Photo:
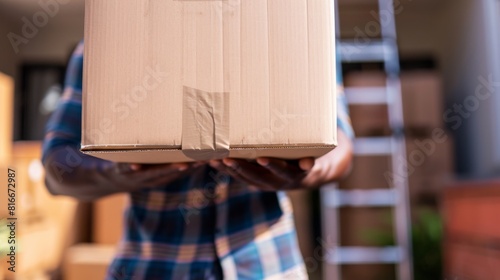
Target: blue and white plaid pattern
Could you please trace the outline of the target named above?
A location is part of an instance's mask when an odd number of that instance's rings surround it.
[[[125,213],[125,225],[123,238],[119,245],[118,252],[108,271],[107,279],[299,279],[307,279],[307,274],[297,242],[291,205],[285,193],[262,192],[251,188],[223,175],[208,167],[203,167],[198,169],[189,177],[175,181],[167,186],[130,193],[130,204]],[[81,134],[83,42],[77,48],[69,64],[63,98],[48,124],[46,137],[44,143],[44,159],[52,149],[66,145],[79,147]],[[339,95],[338,127],[352,137],[352,132],[343,95]]]

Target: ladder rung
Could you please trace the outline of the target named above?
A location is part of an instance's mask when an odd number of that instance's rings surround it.
[[[345,93],[348,103],[352,105],[366,105],[383,104],[387,104],[388,102],[387,90],[386,87],[345,87]]]
[[[396,50],[393,49],[393,45],[385,42],[381,40],[374,40],[368,43],[363,43],[352,41],[342,41],[340,44],[341,59],[345,62],[381,62],[385,61],[390,58],[394,57]]]
[[[391,137],[361,137],[354,140],[354,155],[361,156],[384,156],[382,155],[389,156],[392,152]]]
[[[390,247],[383,247],[379,248],[369,247],[337,247],[330,249],[327,259],[328,263],[339,264],[393,264],[402,262],[402,257],[401,248],[396,246],[392,246]]]
[[[346,206],[359,207],[391,207],[396,205],[398,198],[397,191],[394,189],[378,189],[374,190],[331,190],[322,194],[326,196],[324,202],[326,207],[342,207]]]

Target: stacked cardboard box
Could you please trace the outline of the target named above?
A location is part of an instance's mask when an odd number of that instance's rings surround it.
[[[13,113],[13,107],[14,83],[12,78],[1,73],[0,74],[0,173],[1,171],[0,178],[1,182],[7,182],[7,175],[6,175],[8,167],[11,162],[10,159],[12,151],[12,135]],[[7,192],[3,190],[0,194],[0,200],[2,203],[7,201]],[[1,207],[0,212],[0,218],[7,217],[7,207]]]
[[[115,250],[115,246],[111,245],[94,244],[82,244],[84,243],[74,246],[69,249],[66,255],[64,271],[64,280],[77,280],[100,279],[105,279],[106,273],[109,265],[112,261]],[[126,276],[119,277],[116,279],[127,279]]]
[[[443,121],[444,97],[442,89],[442,83],[439,74],[433,71],[425,71],[416,71],[402,72],[400,76],[401,81],[404,121],[405,130],[415,134],[429,133],[433,128],[442,128],[444,124]],[[388,122],[387,106],[383,105],[355,105],[350,107],[350,113],[355,131],[357,136],[377,136],[390,133],[390,129]],[[372,70],[373,71],[351,72],[346,75],[344,81],[345,87],[361,88],[374,87],[374,88],[386,86],[386,75],[384,72]]]
[[[415,205],[434,196],[439,198],[443,185],[453,171],[453,138],[444,130],[443,113],[443,96],[440,78],[438,74],[432,71],[414,71],[401,73],[401,78],[405,133],[406,131],[407,162],[399,164],[406,164],[409,169],[409,180],[411,199]],[[340,186],[347,188],[377,188],[389,186],[383,173],[390,172],[390,161],[385,157],[355,158],[355,170]],[[381,136],[389,134],[390,130],[388,125],[387,106],[356,105],[350,107],[353,124],[357,136]],[[345,78],[345,87],[377,87],[384,86],[386,77],[383,72],[374,71],[348,73]]]
[[[92,220],[92,240],[94,243],[106,245],[116,245],[122,237],[124,224],[124,211],[128,203],[128,194],[117,194],[115,195],[103,198],[93,203]]]
[[[14,87],[14,83],[12,78],[1,73],[0,74],[0,165],[4,166],[9,163],[12,145],[13,111],[14,102],[13,104]]]
[[[358,137],[367,136],[389,135],[391,131],[389,125],[388,111],[386,105],[372,105],[368,106],[362,105],[354,105],[350,107],[350,115],[355,133]],[[386,76],[384,72],[378,71],[365,71],[361,72],[352,72],[345,76],[344,81],[344,86],[351,88],[366,88],[373,87],[371,88],[384,87],[386,84]]]
[[[92,203],[91,226],[91,243],[82,243],[72,246],[67,252],[64,264],[64,279],[69,280],[104,279],[108,267],[111,263],[115,249],[123,235],[124,211],[128,203],[128,194],[118,194],[100,199]]]
[[[430,71],[415,71],[401,73],[402,96],[407,154],[407,161],[396,164],[406,166],[408,172],[409,190],[412,207],[416,207],[422,204],[436,204],[439,200],[446,181],[453,171],[453,142],[451,136],[445,132],[443,118],[443,97],[440,78],[437,73]],[[383,245],[393,239],[393,230],[390,223],[392,212],[389,208],[382,209],[376,208],[348,208],[340,210],[341,234],[342,245],[359,246],[372,246]],[[341,189],[377,189],[390,187],[390,177],[399,175],[392,171],[391,158],[386,156],[355,157],[353,172],[339,184]],[[357,105],[349,107],[355,133],[360,137],[385,136],[392,134],[388,122],[387,105]],[[345,87],[384,87],[386,83],[386,76],[384,72],[378,71],[349,72],[344,79]],[[352,269],[348,267],[343,269],[344,279],[380,279],[375,277],[376,271],[390,273],[380,277],[389,279],[391,274],[388,266],[378,265],[373,265],[364,269]],[[371,276],[366,276],[366,271],[370,271]]]
[[[85,219],[83,213],[77,211],[78,203],[73,199],[66,197],[53,197],[47,190],[44,184],[44,169],[40,162],[41,152],[41,142],[16,142],[13,146],[9,167],[15,171],[16,189],[16,207],[15,211],[17,244],[16,251],[18,264],[15,275],[10,272],[5,273],[5,278],[28,279],[43,279],[49,275],[57,275],[65,249],[74,243],[79,241],[81,225]]]
[[[444,225],[444,240],[445,278],[484,280],[491,279],[500,274],[500,225],[497,221],[500,208],[500,181],[494,179],[493,181],[459,182],[452,183],[445,189],[443,203]]]

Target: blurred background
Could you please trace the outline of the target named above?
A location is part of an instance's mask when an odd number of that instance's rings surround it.
[[[500,225],[496,216],[500,209],[500,180],[496,179],[500,165],[500,95],[500,2],[496,0],[406,0],[382,1],[386,6],[375,0],[338,0],[338,34],[346,93],[357,138],[355,143],[356,155],[352,174],[335,186],[327,186],[322,192],[290,192],[296,214],[296,222],[301,248],[311,279],[385,280],[390,279],[496,279],[500,277]],[[102,279],[121,234],[121,215],[127,201],[124,195],[113,196],[93,203],[81,203],[69,198],[51,196],[45,189],[43,181],[44,171],[40,161],[44,125],[56,105],[61,94],[66,64],[73,49],[84,36],[84,0],[0,0],[0,155],[1,181],[6,182],[6,168],[11,167],[17,171],[18,265],[15,275],[6,271],[6,258],[0,262],[0,279]],[[8,229],[3,223],[0,227],[0,258],[8,254]],[[399,143],[404,152],[387,149],[387,143]],[[404,170],[398,184],[390,177],[398,174],[394,168]],[[6,190],[0,193],[1,205],[7,201]],[[0,218],[7,217],[6,206],[0,208]],[[400,95],[403,105],[394,107],[397,102]]]

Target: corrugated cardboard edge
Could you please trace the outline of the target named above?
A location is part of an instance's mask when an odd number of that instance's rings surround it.
[[[194,159],[187,157],[183,151],[179,148],[145,148],[131,147],[128,149],[119,149],[111,150],[96,146],[87,146],[82,151],[87,154],[103,159],[119,162],[150,163],[185,162],[198,161]],[[270,157],[286,159],[297,159],[307,157],[319,157],[331,151],[337,145],[319,144],[315,145],[311,144],[306,146],[286,146],[264,147],[246,146],[248,147],[231,147],[228,152],[227,157],[235,158],[252,159],[260,157]]]

